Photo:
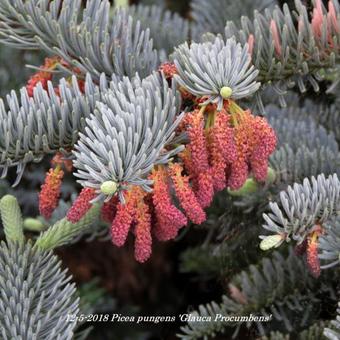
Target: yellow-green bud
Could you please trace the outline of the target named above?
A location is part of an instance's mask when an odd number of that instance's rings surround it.
[[[268,236],[261,241],[260,246],[261,250],[265,251],[270,249],[274,247],[276,248],[277,247],[281,244],[283,240],[283,236],[279,234],[275,235],[272,235]]]
[[[115,8],[122,7],[128,7],[129,3],[129,1],[127,0],[116,0],[114,1],[115,5]]]
[[[231,88],[227,86],[223,86],[225,87],[222,87],[220,91],[220,95],[221,95],[223,99],[229,99],[233,92]]]
[[[24,229],[31,231],[41,231],[45,229],[46,229],[46,227],[39,219],[33,218],[26,218],[23,223],[24,227]]]
[[[243,196],[256,192],[258,189],[258,183],[252,178],[248,178],[240,189],[236,190],[234,190],[228,189],[228,193],[232,196]]]
[[[271,184],[274,183],[275,179],[276,179],[276,175],[275,170],[270,167],[268,167],[267,178],[266,177],[266,182]]]
[[[106,181],[101,185],[100,189],[103,194],[108,195],[113,195],[117,190],[117,183],[113,181]]]

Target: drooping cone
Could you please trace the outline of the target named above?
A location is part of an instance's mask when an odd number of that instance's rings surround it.
[[[77,223],[88,211],[91,207],[92,206],[91,201],[95,198],[96,194],[94,189],[90,188],[83,188],[79,195],[74,202],[67,214],[67,220],[71,222],[72,223]]]
[[[164,167],[158,167],[158,169],[153,171],[150,178],[154,181],[154,187],[152,195],[152,200],[154,208],[156,219],[156,224],[154,228],[154,233],[157,238],[161,241],[166,241],[174,238],[178,235],[178,230],[187,224],[187,219],[183,213],[173,204],[172,199],[170,194],[169,179],[167,171]]]
[[[54,211],[58,205],[60,194],[60,190],[62,181],[64,173],[59,166],[54,169],[50,169],[46,174],[45,181],[43,185],[41,186],[41,190],[39,194],[39,209],[40,213],[44,218],[49,219]]]

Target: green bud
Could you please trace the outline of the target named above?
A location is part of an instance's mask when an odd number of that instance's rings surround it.
[[[274,247],[276,248],[277,247],[282,243],[284,239],[282,235],[278,234],[276,235],[272,235],[268,236],[261,241],[260,246],[261,250],[265,251],[270,249]]]
[[[234,190],[228,189],[228,193],[232,196],[244,196],[255,192],[258,190],[259,184],[252,178],[248,178],[240,189],[236,190]]]
[[[115,8],[122,7],[128,7],[129,3],[129,1],[127,0],[115,0]]]
[[[103,194],[108,195],[113,195],[117,190],[117,183],[113,181],[106,181],[101,185],[100,189]]]
[[[41,231],[47,228],[45,226],[39,219],[33,218],[26,218],[23,223],[24,227],[24,229],[31,231]]]
[[[276,175],[275,170],[270,167],[268,167],[268,169],[266,181],[268,183],[274,183],[275,179],[276,179]]]
[[[43,250],[51,250],[69,243],[77,237],[84,234],[85,232],[89,232],[95,223],[97,223],[100,216],[101,204],[94,204],[88,211],[78,222],[74,223],[69,221],[65,218],[59,220],[52,226],[51,226],[41,233],[40,234],[35,243],[34,247]]]
[[[221,95],[223,99],[227,99],[230,98],[233,92],[233,91],[230,87],[226,86],[222,87],[220,91],[220,95]]]
[[[7,241],[17,242],[21,243],[24,241],[23,226],[23,222],[20,208],[18,204],[17,200],[14,196],[10,195],[5,195],[0,201],[0,212],[6,238]]]

